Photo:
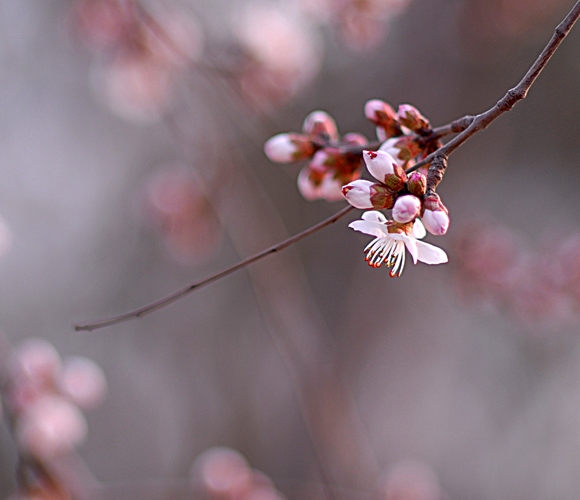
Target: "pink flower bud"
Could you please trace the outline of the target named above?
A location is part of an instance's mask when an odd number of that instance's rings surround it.
[[[398,122],[397,115],[391,106],[381,100],[375,99],[367,101],[364,110],[366,118],[378,127],[377,134],[380,136],[381,140],[401,134],[401,130]]]
[[[252,472],[245,458],[238,452],[229,448],[221,447],[216,447],[208,450],[201,454],[195,461],[192,467],[190,475],[193,484],[201,487],[211,494],[219,497],[230,498],[241,498],[243,493],[247,491],[251,486],[253,477]]]
[[[421,208],[421,202],[415,195],[405,195],[397,198],[392,209],[392,216],[395,221],[403,224],[411,222],[419,215]]]
[[[371,200],[371,188],[374,184],[372,182],[365,180],[356,180],[342,187],[342,193],[350,205],[351,205],[359,209],[369,209],[373,208],[373,204]]]
[[[105,376],[100,367],[90,359],[82,357],[73,357],[66,360],[58,381],[58,385],[61,392],[82,408],[91,408],[96,406],[101,403],[105,396],[107,391],[107,386]]]
[[[314,153],[314,147],[311,141],[301,134],[287,133],[283,133],[272,137],[264,144],[264,151],[267,157],[272,161],[278,163],[287,163],[296,162],[311,157]]]
[[[20,446],[33,455],[42,459],[49,459],[61,454],[68,452],[83,441],[87,433],[87,425],[84,417],[77,407],[58,396],[44,396],[34,403],[18,420],[16,430],[16,435]]]
[[[425,210],[422,217],[422,220],[425,227],[431,234],[436,235],[442,235],[446,234],[449,226],[450,220],[448,214],[443,211],[437,211]]]
[[[59,353],[53,345],[44,339],[36,338],[32,338],[20,345],[12,354],[9,363],[11,373],[14,378],[22,378],[26,380],[46,384],[51,384],[61,367],[61,361]]]
[[[404,188],[407,177],[403,169],[397,163],[393,157],[384,151],[363,151],[363,157],[368,170],[373,176],[387,187],[393,191],[397,192]]]
[[[426,129],[430,127],[429,121],[420,113],[418,109],[411,105],[407,104],[403,104],[399,106],[397,116],[401,124],[406,127],[416,132]]]
[[[314,201],[319,199],[322,197],[320,183],[321,185],[322,178],[319,173],[305,166],[300,172],[297,179],[297,186],[302,196],[309,201]]]
[[[324,143],[336,143],[339,139],[338,129],[335,121],[329,114],[323,111],[314,111],[307,116],[303,125],[303,132],[308,135],[310,139]]]
[[[342,193],[349,203],[356,208],[363,209],[369,209],[371,208],[376,210],[392,208],[394,199],[392,192],[382,185],[365,180],[356,180],[342,187]]]
[[[310,169],[314,170],[318,172],[322,173],[327,171],[329,166],[333,163],[331,156],[329,153],[328,148],[323,148],[316,152],[308,165]]]
[[[324,176],[320,186],[321,194],[322,198],[330,202],[343,200],[343,196],[342,191],[343,182],[338,178],[336,178],[333,174],[329,172]]]
[[[344,135],[343,138],[343,143],[348,145],[357,146],[363,146],[368,143],[368,139],[363,135],[359,133],[352,132]]]
[[[423,200],[422,214],[421,218],[426,229],[433,235],[442,235],[446,234],[450,222],[448,214],[448,210],[442,202],[436,193],[432,193]]]
[[[425,175],[420,172],[414,171],[408,178],[407,183],[407,187],[411,194],[419,197],[424,195],[426,191],[427,184],[427,180]]]

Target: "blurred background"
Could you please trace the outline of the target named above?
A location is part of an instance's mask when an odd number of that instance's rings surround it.
[[[38,336],[54,344],[62,356],[84,355],[99,363],[108,381],[108,398],[87,414],[88,434],[73,470],[87,498],[177,499],[226,494],[213,484],[228,480],[228,460],[246,462],[274,481],[261,497],[411,500],[476,499],[569,499],[580,490],[580,219],[577,138],[580,133],[580,27],[572,31],[524,100],[453,154],[439,193],[450,211],[451,225],[446,237],[426,239],[447,251],[450,262],[443,266],[408,265],[400,279],[366,265],[362,250],[369,239],[346,226],[361,215],[356,211],[297,244],[149,316],[90,333],[73,331],[72,324],[107,318],[140,307],[321,221],[346,206],[346,202],[304,201],[295,185],[300,166],[274,164],[264,156],[263,143],[277,133],[300,130],[306,114],[323,109],[336,119],[341,134],[355,130],[376,141],[375,131],[362,112],[367,99],[414,104],[437,126],[487,110],[520,80],[573,4],[571,0],[320,0],[316,1],[118,0],[0,0],[0,326],[10,346]],[[15,491],[16,449],[8,425],[0,429],[0,494],[7,499]],[[215,483],[203,475],[204,451],[216,447],[232,448],[242,455],[218,449]]]

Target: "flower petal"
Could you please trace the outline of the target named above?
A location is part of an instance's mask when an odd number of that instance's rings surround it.
[[[367,169],[372,176],[380,182],[384,184],[386,176],[395,174],[393,164],[396,165],[396,161],[387,153],[383,151],[365,151],[363,153],[363,158],[366,164]]]
[[[382,238],[389,237],[386,226],[380,222],[361,220],[350,222],[349,227],[353,229],[378,238]]]
[[[440,248],[427,243],[421,241],[417,241],[416,246],[418,253],[418,260],[424,263],[429,264],[440,264],[448,262],[448,257],[446,253]]]
[[[369,181],[358,179],[346,185],[342,188],[342,193],[348,202],[350,204],[356,208],[365,209],[373,208],[373,205],[371,201],[371,192],[370,190],[373,183]]]
[[[363,213],[362,218],[363,220],[368,221],[372,221],[379,222],[385,224],[386,224],[387,220],[385,216],[380,212],[375,210],[371,211],[368,211]]]
[[[417,218],[414,223],[412,232],[412,236],[417,239],[423,239],[426,235],[426,231],[425,227],[421,221],[421,220]]]
[[[389,235],[392,239],[399,240],[404,242],[407,249],[411,255],[413,259],[414,264],[418,263],[417,262],[418,258],[417,242],[414,237],[408,236],[402,233],[389,233]]]

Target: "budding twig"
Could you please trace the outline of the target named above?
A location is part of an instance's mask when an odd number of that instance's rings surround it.
[[[354,209],[352,206],[348,206],[326,219],[304,231],[245,259],[223,270],[191,284],[184,288],[146,306],[113,318],[108,319],[89,324],[79,325],[74,325],[75,331],[91,331],[123,322],[128,320],[145,316],[170,304],[179,300],[185,296],[202,287],[214,282],[239,270],[271,254],[276,253],[327,226],[332,224]]]
[[[471,137],[476,133],[484,129],[502,114],[512,109],[515,104],[526,97],[529,90],[539,75],[570,31],[580,16],[580,0],[579,0],[564,19],[556,28],[552,37],[541,53],[522,79],[516,86],[508,91],[503,98],[498,101],[496,105],[484,112],[474,117],[467,116],[453,122],[460,126],[462,122],[469,125],[458,135],[442,147],[408,169],[406,173],[412,172],[423,166],[428,164],[437,157],[446,158]]]
[[[511,110],[516,103],[525,98],[530,88],[580,16],[580,0],[578,0],[566,17],[557,27],[551,39],[519,83],[511,89],[490,109],[474,117],[467,115],[444,126],[432,130],[432,137],[437,139],[453,133],[459,133],[452,140],[408,169],[405,173],[410,173],[425,165],[433,163],[429,176],[431,180],[430,186],[433,191],[440,181],[447,163],[447,157],[475,134],[484,129],[504,112]],[[145,316],[174,302],[202,287],[237,271],[271,254],[279,251],[337,221],[354,208],[349,206],[323,221],[302,232],[239,262],[234,265],[194,283],[164,298],[143,307],[116,317],[89,324],[73,326],[76,331],[91,331],[123,322],[128,320]],[[364,149],[370,149],[368,144]]]

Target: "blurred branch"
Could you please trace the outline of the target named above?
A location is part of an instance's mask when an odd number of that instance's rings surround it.
[[[108,319],[88,324],[84,324],[74,325],[75,331],[91,331],[105,327],[114,325],[128,320],[145,316],[155,311],[165,307],[177,301],[196,290],[216,281],[237,271],[271,254],[276,253],[299,241],[323,228],[332,224],[354,209],[352,206],[348,206],[326,219],[302,232],[251,256],[219,272],[191,284],[184,288],[148,305],[130,312]]]
[[[515,104],[526,97],[529,90],[533,84],[580,16],[580,1],[578,1],[565,18],[556,28],[552,37],[541,53],[522,79],[515,87],[511,89],[490,109],[474,117],[466,116],[453,123],[465,122],[469,124],[466,129],[449,142],[408,169],[406,173],[412,172],[425,165],[429,164],[436,158],[446,158],[459,147],[476,133],[486,128],[496,119],[505,112],[511,110]]]

